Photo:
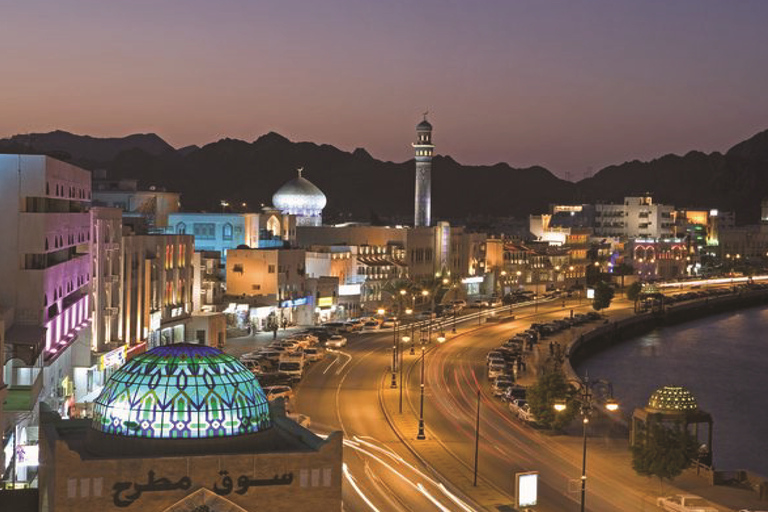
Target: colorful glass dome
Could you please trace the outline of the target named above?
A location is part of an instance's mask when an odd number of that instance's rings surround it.
[[[157,347],[132,359],[112,374],[94,404],[93,428],[104,433],[147,438],[210,438],[254,433],[272,427],[268,402],[259,383],[252,373],[235,358],[209,346],[192,344],[176,344]]]
[[[692,411],[698,409],[698,405],[692,393],[683,387],[675,386],[665,386],[656,390],[650,397],[647,408],[651,410],[663,412],[675,412]]]

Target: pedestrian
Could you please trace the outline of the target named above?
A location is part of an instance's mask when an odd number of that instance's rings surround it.
[[[273,340],[277,338],[278,327],[276,323],[273,327]]]
[[[551,340],[549,343],[549,350],[550,356],[553,356],[554,354],[554,344]]]

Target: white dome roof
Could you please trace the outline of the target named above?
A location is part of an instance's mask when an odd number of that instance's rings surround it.
[[[273,196],[272,201],[275,208],[293,214],[297,214],[308,213],[312,211],[320,212],[326,205],[327,201],[325,194],[315,185],[305,178],[301,177],[301,170],[299,170],[299,176],[284,184]]]

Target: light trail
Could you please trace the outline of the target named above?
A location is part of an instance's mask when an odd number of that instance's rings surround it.
[[[712,284],[721,284],[744,283],[751,281],[759,281],[768,280],[768,275],[762,276],[743,277],[725,278],[720,278],[705,280],[675,282],[663,283],[654,284],[658,288],[682,288],[688,286],[696,286]]]
[[[351,474],[346,463],[343,463],[343,472],[348,481],[355,491],[366,504],[375,512],[379,512],[379,510],[371,501],[362,491],[358,486],[354,478]]]
[[[437,507],[443,512],[452,512],[444,506],[437,500],[428,492],[420,482],[417,486],[419,491],[426,497]]]

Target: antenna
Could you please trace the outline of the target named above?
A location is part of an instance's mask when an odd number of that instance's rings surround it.
[[[302,173],[304,169],[303,167],[299,167],[301,168],[297,168],[298,176],[301,177],[302,177]]]

